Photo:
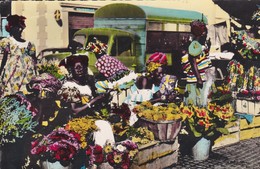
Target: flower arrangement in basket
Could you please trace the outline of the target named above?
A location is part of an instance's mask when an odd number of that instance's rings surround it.
[[[31,143],[32,147],[31,150],[31,154],[40,156],[40,159],[44,161],[47,160],[50,162],[54,162],[58,161],[64,166],[68,166],[78,152],[80,148],[81,141],[80,140],[80,135],[77,133],[73,131],[69,131],[61,127],[55,129],[50,133],[46,136],[42,136],[37,139]]]
[[[17,139],[20,139],[24,137],[27,133],[31,132],[35,132],[34,130],[38,123],[35,118],[37,114],[38,110],[34,108],[31,104],[25,97],[25,96],[18,94],[14,95],[12,95],[6,96],[0,99],[0,146],[1,146],[7,143],[12,143],[16,142]]]
[[[181,116],[179,106],[174,103],[170,103],[168,104],[155,106],[151,103],[152,102],[146,101],[140,104],[135,106],[133,110],[140,118],[155,121],[169,121],[178,120],[182,118]]]
[[[138,152],[138,146],[133,142],[129,140],[124,140],[126,141],[115,143],[117,144],[113,144],[108,141],[104,147],[103,148],[99,145],[89,146],[86,150],[86,154],[88,158],[89,165],[91,166],[95,165],[99,165],[105,162],[108,162],[113,168],[120,169],[129,169],[129,168],[133,161],[135,156]]]
[[[134,107],[133,112],[135,112],[139,118],[139,123],[141,127],[146,127],[154,133],[155,139],[162,141],[172,141],[175,139],[179,132],[181,128],[182,120],[183,118],[179,108],[175,103],[169,103],[165,105],[152,105],[151,102],[147,101],[146,102],[142,102],[141,104]]]
[[[235,120],[234,114],[234,110],[231,104],[227,103],[223,105],[218,105],[215,103],[210,103],[209,102],[208,107],[199,107],[194,105],[190,105],[186,106],[183,103],[180,107],[181,113],[187,117],[184,118],[186,126],[186,129],[189,135],[193,137],[203,137],[209,139],[216,137],[214,136],[219,136],[219,134],[229,134],[228,129],[224,126],[229,122]]]

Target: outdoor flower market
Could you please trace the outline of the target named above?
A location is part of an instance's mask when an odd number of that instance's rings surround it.
[[[121,169],[155,169],[172,168],[177,164],[180,155],[186,154],[196,161],[204,161],[208,159],[213,150],[237,143],[244,140],[260,136],[260,51],[259,30],[254,32],[256,24],[252,25],[251,29],[234,29],[231,33],[229,47],[232,57],[218,60],[210,51],[209,27],[206,20],[200,14],[198,19],[189,20],[188,25],[190,29],[189,35],[179,41],[179,70],[174,72],[173,61],[166,52],[156,51],[149,53],[143,63],[139,61],[140,65],[132,64],[135,69],[125,64],[124,59],[112,56],[113,50],[118,50],[119,43],[115,49],[108,45],[113,42],[128,44],[125,32],[97,28],[97,34],[91,34],[85,44],[81,44],[77,38],[68,46],[69,56],[61,52],[57,55],[42,57],[36,57],[34,43],[21,40],[21,33],[25,27],[26,16],[18,15],[8,15],[6,29],[10,36],[0,40],[0,48],[3,55],[0,70],[1,81],[0,88],[0,169]],[[116,5],[108,5],[97,10],[96,15],[100,25],[104,24],[103,17],[105,8],[125,8],[121,3]],[[122,34],[125,39],[109,40],[101,36],[103,31],[116,34],[118,36]],[[254,12],[251,20],[259,24],[260,8]],[[74,36],[84,33],[88,30],[79,30]],[[134,10],[140,7],[128,5]],[[219,66],[224,66],[222,72]],[[225,57],[227,53],[221,53]],[[122,49],[125,53],[130,52]],[[96,58],[94,62],[90,59]]]

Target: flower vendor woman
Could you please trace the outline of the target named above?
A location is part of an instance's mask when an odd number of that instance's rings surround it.
[[[7,17],[8,24],[6,26],[6,31],[10,33],[10,37],[2,39],[0,43],[0,49],[3,50],[3,58],[0,69],[1,82],[0,87],[0,95],[5,96],[10,94],[14,94],[19,91],[24,93],[22,94],[27,94],[26,85],[36,73],[35,70],[36,59],[35,54],[35,45],[30,42],[22,39],[21,35],[25,27],[26,27],[25,22],[25,16],[11,15]]]
[[[60,62],[60,66],[65,66],[72,75],[62,86],[62,88],[58,91],[58,95],[62,98],[61,99],[70,104],[69,106],[71,109],[73,114],[71,116],[73,117],[92,116],[94,111],[94,107],[99,103],[101,99],[105,98],[103,94],[98,96],[95,94],[94,77],[88,74],[88,57],[83,55],[71,55]],[[114,138],[111,126],[107,121],[101,120],[96,120],[95,124],[96,124],[99,129],[100,130],[94,133],[94,140],[96,144],[103,146],[107,140],[114,141]]]
[[[183,70],[186,75],[187,83],[186,87],[186,91],[189,95],[185,99],[186,104],[193,104],[202,106],[206,106],[207,102],[207,95],[209,94],[209,90],[213,82],[215,72],[214,68],[211,68],[211,61],[207,57],[209,50],[209,48],[206,43],[207,31],[206,25],[200,21],[196,20],[191,23],[191,32],[193,35],[193,41],[189,44],[188,48],[188,52],[182,56],[182,64]]]
[[[169,85],[169,81],[175,83],[177,79],[172,76],[164,74],[164,68],[167,64],[167,59],[165,54],[160,52],[154,52],[149,58],[147,62],[147,66],[146,68],[147,72],[140,75],[137,79],[135,85],[132,86],[124,102],[128,104],[131,110],[133,109],[135,105],[145,101],[149,101],[153,103],[158,102],[164,101],[166,98],[162,98],[164,97],[166,93],[170,94],[168,89]],[[137,120],[138,120],[136,116],[132,111],[130,119],[130,125],[134,124]],[[170,87],[173,88],[174,90],[174,87]],[[166,88],[167,85],[167,90]]]

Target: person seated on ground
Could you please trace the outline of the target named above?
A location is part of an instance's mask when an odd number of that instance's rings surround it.
[[[109,101],[109,94],[104,94],[98,95],[94,92],[96,91],[95,84],[95,80],[93,76],[88,74],[87,70],[88,64],[88,57],[86,56],[71,55],[60,62],[60,66],[62,65],[66,67],[71,74],[71,77],[63,84],[61,88],[58,92],[58,94],[63,102],[66,102],[61,106],[67,106],[67,110],[71,110],[73,114],[69,114],[70,118],[82,117],[87,116],[96,116],[95,112],[99,112],[98,111],[103,105],[102,104]],[[104,145],[107,139],[114,141],[113,133],[111,128],[108,122],[103,120],[97,120],[96,123],[97,126],[100,130],[95,134],[97,137],[93,139],[102,146]]]
[[[135,105],[140,104],[140,103],[145,101],[149,101],[154,104],[160,102],[165,102],[172,101],[176,98],[176,94],[174,92],[177,79],[175,76],[171,75],[166,75],[165,72],[165,67],[167,64],[167,59],[165,54],[160,52],[155,52],[157,53],[152,54],[149,58],[146,65],[146,72],[143,72],[137,79],[135,85],[132,86],[124,102],[128,104],[131,110],[133,109]],[[131,111],[130,121],[130,125],[133,125],[138,119],[135,114]],[[172,84],[170,86],[170,83],[174,83]]]

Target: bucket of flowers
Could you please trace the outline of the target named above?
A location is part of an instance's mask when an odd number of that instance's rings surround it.
[[[130,140],[124,140],[126,141],[118,142],[114,144],[109,141],[107,141],[107,142],[103,148],[99,145],[89,145],[86,150],[86,154],[88,158],[88,162],[90,167],[94,166],[92,165],[97,165],[97,167],[102,168],[110,169],[114,168],[119,169],[129,169],[134,159],[138,152],[138,148],[137,144],[136,144]],[[104,167],[104,164],[108,164],[106,163],[110,164]]]
[[[81,141],[80,140],[80,135],[77,133],[73,131],[69,131],[64,128],[60,127],[55,129],[52,132],[45,136],[43,135],[31,143],[32,147],[30,152],[34,155],[38,155],[40,159],[42,162],[42,167],[45,168],[51,168],[56,169],[61,168],[69,168],[71,163],[75,156],[78,152],[80,148]]]
[[[219,105],[215,103],[210,103],[209,102],[208,107],[200,107],[193,105],[187,105],[181,104],[180,109],[185,121],[184,122],[185,130],[188,138],[184,139],[185,141],[189,140],[189,144],[188,142],[187,145],[194,146],[195,143],[195,147],[199,142],[204,142],[202,146],[206,147],[206,145],[208,146],[206,151],[206,155],[202,158],[198,158],[198,160],[204,160],[208,158],[208,155],[210,151],[210,147],[212,146],[212,142],[223,134],[228,134],[229,132],[227,128],[225,128],[226,124],[230,122],[231,121],[235,120],[234,114],[234,110],[231,104],[227,103],[223,105]],[[199,152],[198,154],[203,154],[203,152]],[[192,139],[193,143],[190,142]],[[193,151],[194,147],[190,147],[192,148]],[[193,153],[194,156],[194,151]]]

